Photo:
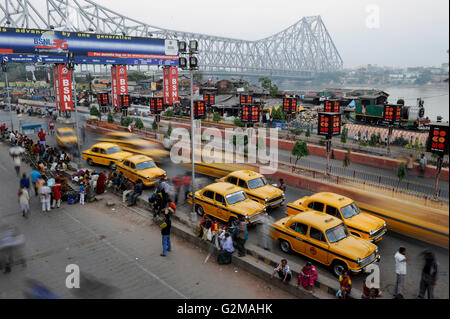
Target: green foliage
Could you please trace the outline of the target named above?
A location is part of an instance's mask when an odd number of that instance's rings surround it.
[[[402,137],[404,136],[401,136],[397,138],[392,142],[391,141],[391,145],[404,147],[409,144],[409,141],[404,138]]]
[[[311,135],[311,130],[310,126],[308,126],[306,132],[305,136],[308,137],[312,136]]]
[[[158,124],[156,120],[156,118],[155,118],[152,124],[152,130],[154,131],[158,130]]]
[[[274,84],[272,84],[272,82],[269,78],[265,77],[263,78],[261,78],[258,80],[261,85],[264,89],[268,90],[270,95],[273,97],[274,97],[278,94],[279,90],[278,86]]]
[[[235,126],[240,127],[245,127],[245,125],[240,118],[235,118],[234,123]]]
[[[346,168],[350,166],[351,162],[351,150],[349,149],[345,155],[343,162],[344,169],[345,168]]]
[[[214,112],[213,116],[213,120],[215,123],[219,123],[221,120],[221,118],[218,112]]]
[[[121,120],[121,126],[127,127],[133,123],[133,119],[129,117],[123,117],[122,115]]]
[[[164,116],[169,117],[174,117],[174,113],[173,109],[169,109],[165,111]]]
[[[344,128],[341,135],[341,142],[345,144],[347,143],[348,133],[348,129],[349,128],[345,127]]]
[[[270,94],[272,97],[276,97],[279,91],[279,90],[278,86],[274,84],[270,89]]]
[[[93,116],[97,116],[99,119],[101,116],[101,114],[99,110],[96,106],[92,106],[90,110],[90,115]]]
[[[109,112],[108,115],[107,122],[111,124],[115,123],[114,122],[114,120],[113,116],[111,112]]]
[[[297,165],[298,160],[299,160],[303,157],[309,156],[310,155],[307,144],[305,141],[297,141],[294,146],[293,150],[292,151],[292,155],[296,157],[296,160],[295,165]]]
[[[137,71],[133,72],[129,72],[128,75],[128,81],[132,81],[139,82],[147,79],[150,77],[148,77],[144,74],[140,72],[136,72]]]
[[[406,168],[405,163],[402,163],[398,168],[397,175],[399,182],[399,183],[403,181],[405,178],[407,174],[406,172]]]
[[[293,128],[295,129],[291,129],[290,132],[295,135],[297,136],[301,136],[302,135],[304,131],[300,128]]]
[[[323,137],[322,137],[319,142],[319,145],[324,146],[326,145],[326,139]]]
[[[419,139],[420,138],[416,137],[414,145],[414,148],[417,150],[420,148]]]
[[[141,119],[140,118],[136,118],[135,121],[135,125],[137,129],[143,129],[144,127],[144,125]]]
[[[170,124],[169,122],[167,134],[169,137],[172,135],[173,129],[171,122]]]
[[[277,107],[279,108],[274,107],[273,109],[272,107],[272,115],[273,121],[278,122],[284,122],[286,121],[286,117],[284,112],[282,108],[283,107]]]
[[[368,143],[364,140],[360,140],[359,145],[363,147],[368,146]]]
[[[369,145],[372,147],[376,147],[378,143],[378,139],[376,135],[374,134],[372,134],[370,139],[369,141]]]

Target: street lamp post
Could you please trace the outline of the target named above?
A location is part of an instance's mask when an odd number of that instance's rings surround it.
[[[195,55],[198,51],[198,42],[194,40],[189,42],[189,51],[187,54],[187,47],[186,42],[182,41],[180,43],[180,53],[188,56],[189,62],[184,58],[180,58],[180,67],[183,69],[188,69],[190,73],[190,97],[191,119],[191,151],[192,173],[191,183],[192,197],[192,207],[191,218],[192,222],[196,222],[197,217],[195,209],[195,143],[195,127],[194,122],[195,118],[194,113],[194,104],[193,97],[194,93],[193,86],[193,71],[198,69],[198,61]]]
[[[11,131],[14,131],[14,127],[12,111],[11,99],[10,94],[8,77],[7,66],[6,61],[3,60],[1,63],[2,67],[2,71],[4,72],[5,76],[5,84],[7,92],[7,102],[10,114],[11,127]]]
[[[70,53],[67,53],[68,62],[67,66],[68,68],[71,72],[73,91],[73,100],[75,116],[76,129],[77,141],[77,159],[78,163],[76,164],[80,164],[81,160],[80,140],[79,123],[77,104],[76,88],[75,69],[74,56],[73,52],[68,52]]]

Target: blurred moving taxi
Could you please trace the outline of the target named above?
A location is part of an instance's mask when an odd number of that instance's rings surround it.
[[[140,155],[132,155],[132,156],[125,158],[122,162],[117,165],[117,171],[122,172],[125,177],[135,183],[140,180],[147,187],[153,186],[159,179],[167,173],[165,171],[156,166],[155,162],[150,158],[146,156]]]
[[[100,143],[91,147],[89,150],[82,152],[82,156],[84,160],[86,160],[89,165],[92,166],[96,164],[107,166],[114,170],[118,164],[124,159],[133,155],[129,152],[125,152],[118,146],[114,144],[108,143]]]
[[[169,156],[169,152],[161,147],[159,144],[140,138],[135,135],[131,133],[123,132],[110,132],[103,137],[98,139],[99,142],[112,143],[116,144],[120,147],[125,151],[138,155],[142,155],[149,156],[157,162],[161,162],[163,158]]]
[[[195,210],[199,216],[204,216],[205,213],[210,216],[219,219],[232,225],[236,225],[238,221],[238,216],[244,216],[249,224],[253,224],[258,223],[266,210],[264,206],[261,204],[248,198],[245,192],[241,188],[225,183],[222,182],[218,183],[214,183],[195,193]],[[189,196],[189,202],[192,206],[192,192]]]
[[[378,247],[368,241],[349,234],[347,229],[343,222],[339,219],[326,214],[311,210],[307,210],[297,215],[284,218],[274,223],[271,233],[272,240],[279,242],[281,250],[286,253],[293,251],[312,259],[327,266],[331,266],[331,270],[335,276],[339,276],[348,270],[357,273],[361,272],[369,265],[381,259],[378,253]]]
[[[282,190],[269,184],[264,176],[253,171],[247,170],[243,170],[232,173],[217,181],[231,183],[232,184],[241,188],[245,191],[249,198],[258,202],[265,206],[267,208],[274,208],[282,205],[285,200],[285,195]]]
[[[380,241],[387,232],[387,225],[385,221],[379,218],[360,211],[360,210],[356,203],[351,199],[347,197],[332,193],[318,193],[308,197],[308,196],[287,205],[287,215],[296,215],[306,210],[312,209],[316,211],[322,212],[335,217],[343,221],[348,228],[352,235],[374,242]]]
[[[60,128],[56,130],[56,140],[58,145],[63,148],[70,149],[75,148],[78,144],[78,139],[75,130],[71,128]]]

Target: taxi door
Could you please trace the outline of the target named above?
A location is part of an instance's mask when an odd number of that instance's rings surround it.
[[[100,156],[99,158],[100,164],[107,166],[109,166],[110,162],[110,161],[107,157],[108,155],[105,149],[99,148],[101,158]]]
[[[88,155],[88,159],[89,157],[92,161],[93,162],[97,164],[102,164],[101,158],[98,156],[100,156],[100,152],[99,148],[95,147],[96,148],[92,148]]]
[[[211,190],[206,190],[200,196],[201,201],[201,205],[203,209],[204,213],[206,213],[208,215],[216,217],[216,210],[214,204],[214,192],[210,191]]]
[[[217,218],[218,218],[224,221],[228,221],[229,217],[229,213],[227,211],[225,198],[220,194],[216,193],[215,197],[216,213]]]
[[[323,232],[312,227],[310,227],[309,234],[307,238],[307,243],[305,246],[306,249],[305,254],[312,259],[319,261],[321,263],[328,265],[329,263],[329,246],[327,241]]]
[[[125,178],[129,179],[131,180],[133,179],[130,179],[130,175],[128,170],[130,169],[130,163],[129,161],[125,161],[123,164],[124,169],[123,167],[119,166],[119,171],[123,171],[122,172]]]
[[[293,223],[288,227],[289,233],[293,236],[295,236],[295,240],[291,237],[294,240],[290,240],[291,244],[291,248],[298,253],[304,254],[305,253],[306,245],[306,241],[305,243],[308,226],[304,224],[300,223]]]

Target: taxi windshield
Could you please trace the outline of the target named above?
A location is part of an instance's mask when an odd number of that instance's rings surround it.
[[[248,181],[248,185],[250,189],[256,189],[264,186],[267,185],[267,182],[265,178],[263,177],[262,177]]]
[[[347,230],[343,223],[339,225],[327,231],[326,230],[326,235],[330,243],[335,243],[340,241],[348,237],[349,235]]]
[[[156,167],[155,163],[152,161],[145,161],[147,162],[142,162],[138,164],[137,165],[137,169],[139,170],[143,170],[150,169]]]
[[[247,198],[246,194],[242,191],[240,191],[226,196],[226,200],[229,205],[233,205],[243,201],[247,200]]]
[[[112,147],[108,149],[107,148],[107,153],[110,155],[123,151],[119,148],[121,147],[115,146],[113,147]]]
[[[359,208],[354,201],[353,203],[349,205],[342,208],[341,207],[341,212],[344,218],[347,219],[355,216],[359,214],[360,213],[360,209]]]
[[[67,131],[69,132],[59,132],[58,134],[62,137],[66,137],[75,136],[75,133],[73,132]]]

